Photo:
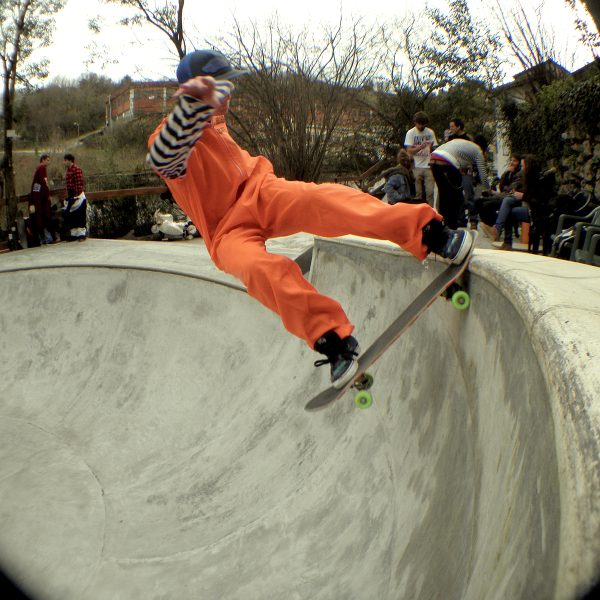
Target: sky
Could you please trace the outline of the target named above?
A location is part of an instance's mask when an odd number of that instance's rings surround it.
[[[160,80],[173,77],[177,62],[166,36],[150,25],[143,28],[126,28],[117,24],[120,15],[131,14],[131,10],[112,5],[108,6],[100,0],[67,0],[65,8],[57,14],[54,41],[50,48],[43,49],[40,54],[50,59],[50,80],[58,77],[75,80],[87,72],[99,73],[117,81],[128,75],[135,80]],[[304,0],[299,1],[279,0],[219,0],[213,3],[195,0],[187,0],[184,10],[187,31],[192,31],[196,47],[203,47],[205,39],[213,39],[230,29],[234,18],[241,22],[250,19],[258,23],[277,13],[283,22],[301,25],[306,24],[316,26],[322,22],[337,22],[341,11],[346,19],[360,17],[368,23],[387,22],[392,17],[401,17],[409,5],[412,11],[419,4],[393,0]],[[505,10],[520,3],[526,8],[539,6],[544,1],[544,27],[553,33],[557,42],[558,56],[569,62],[578,45],[573,23],[573,12],[565,6],[564,0],[501,0]],[[490,5],[495,6],[495,0],[471,1],[468,6],[478,18],[491,15]],[[572,64],[562,65],[571,70],[580,67],[593,59],[588,49],[579,48]],[[88,20],[99,16],[102,24],[101,33],[95,36],[88,29]],[[428,6],[444,9],[448,3],[441,0],[428,0]],[[517,66],[506,69],[508,82],[521,68]],[[102,59],[90,64],[93,48]],[[591,31],[596,30],[592,23]]]

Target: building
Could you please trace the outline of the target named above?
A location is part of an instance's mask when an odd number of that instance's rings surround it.
[[[128,82],[113,94],[109,96],[106,102],[106,125],[110,126],[117,121],[131,119],[146,115],[163,115],[168,113],[174,101],[172,97],[177,88],[177,83],[173,81],[163,81],[161,82]]]

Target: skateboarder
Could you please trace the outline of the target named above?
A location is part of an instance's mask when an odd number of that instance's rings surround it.
[[[278,314],[287,330],[304,340],[311,348],[327,357],[314,365],[330,364],[332,385],[342,388],[357,371],[356,359],[360,351],[357,340],[351,335],[354,328],[338,301],[321,294],[304,278],[298,265],[290,258],[266,252],[266,239],[304,232],[325,237],[334,237],[351,234],[394,242],[422,261],[431,251],[455,263],[462,262],[471,249],[472,239],[465,231],[449,230],[442,222],[442,217],[428,204],[404,204],[388,205],[367,194],[343,185],[290,181],[277,177],[270,162],[263,156],[252,156],[238,145],[228,133],[225,121],[233,86],[230,80],[245,73],[232,67],[226,57],[212,50],[198,50],[184,56],[177,69],[178,88],[174,108],[149,138],[148,162],[165,181],[176,201],[197,227],[216,266],[242,280],[250,295]]]

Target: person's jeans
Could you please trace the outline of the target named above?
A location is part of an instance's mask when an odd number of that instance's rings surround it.
[[[503,198],[499,209],[495,224],[499,236],[504,228],[505,236],[505,243],[512,243],[513,227],[515,220],[511,218],[511,213],[514,208],[520,208],[521,201],[510,195]],[[527,209],[524,210],[529,214],[528,213]]]
[[[432,163],[430,167],[439,192],[439,212],[444,218],[445,224],[452,229],[457,229],[460,224],[460,214],[464,201],[462,186],[462,177],[460,171],[450,164],[444,164]]]
[[[529,210],[523,206],[514,206],[506,218],[504,228],[505,233],[504,235],[505,243],[512,245],[513,232],[514,226],[517,223],[530,221]]]
[[[462,185],[465,204],[468,215],[468,219],[469,223],[477,225],[479,219],[477,208],[475,202],[475,192],[473,180],[473,175],[462,173]],[[462,211],[459,215],[459,222],[461,221]],[[466,223],[462,223],[460,224],[466,225]]]

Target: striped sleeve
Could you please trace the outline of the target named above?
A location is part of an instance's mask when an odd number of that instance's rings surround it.
[[[150,148],[147,157],[147,164],[162,176],[168,179],[172,179],[185,175],[188,157],[194,145],[202,135],[203,130],[215,111],[213,107],[207,105],[204,101],[188,95],[183,95],[178,98],[172,110]],[[222,103],[233,89],[233,84],[227,81],[219,81],[216,85],[216,93],[218,98]]]
[[[485,158],[479,146],[475,143],[469,140],[459,138],[448,142],[456,146],[460,159],[461,164],[470,167],[474,166],[477,170],[481,182],[485,188],[489,188],[486,163]]]
[[[478,173],[480,181],[485,188],[489,188],[489,184],[485,159],[482,152],[477,148],[476,154],[474,160]]]

